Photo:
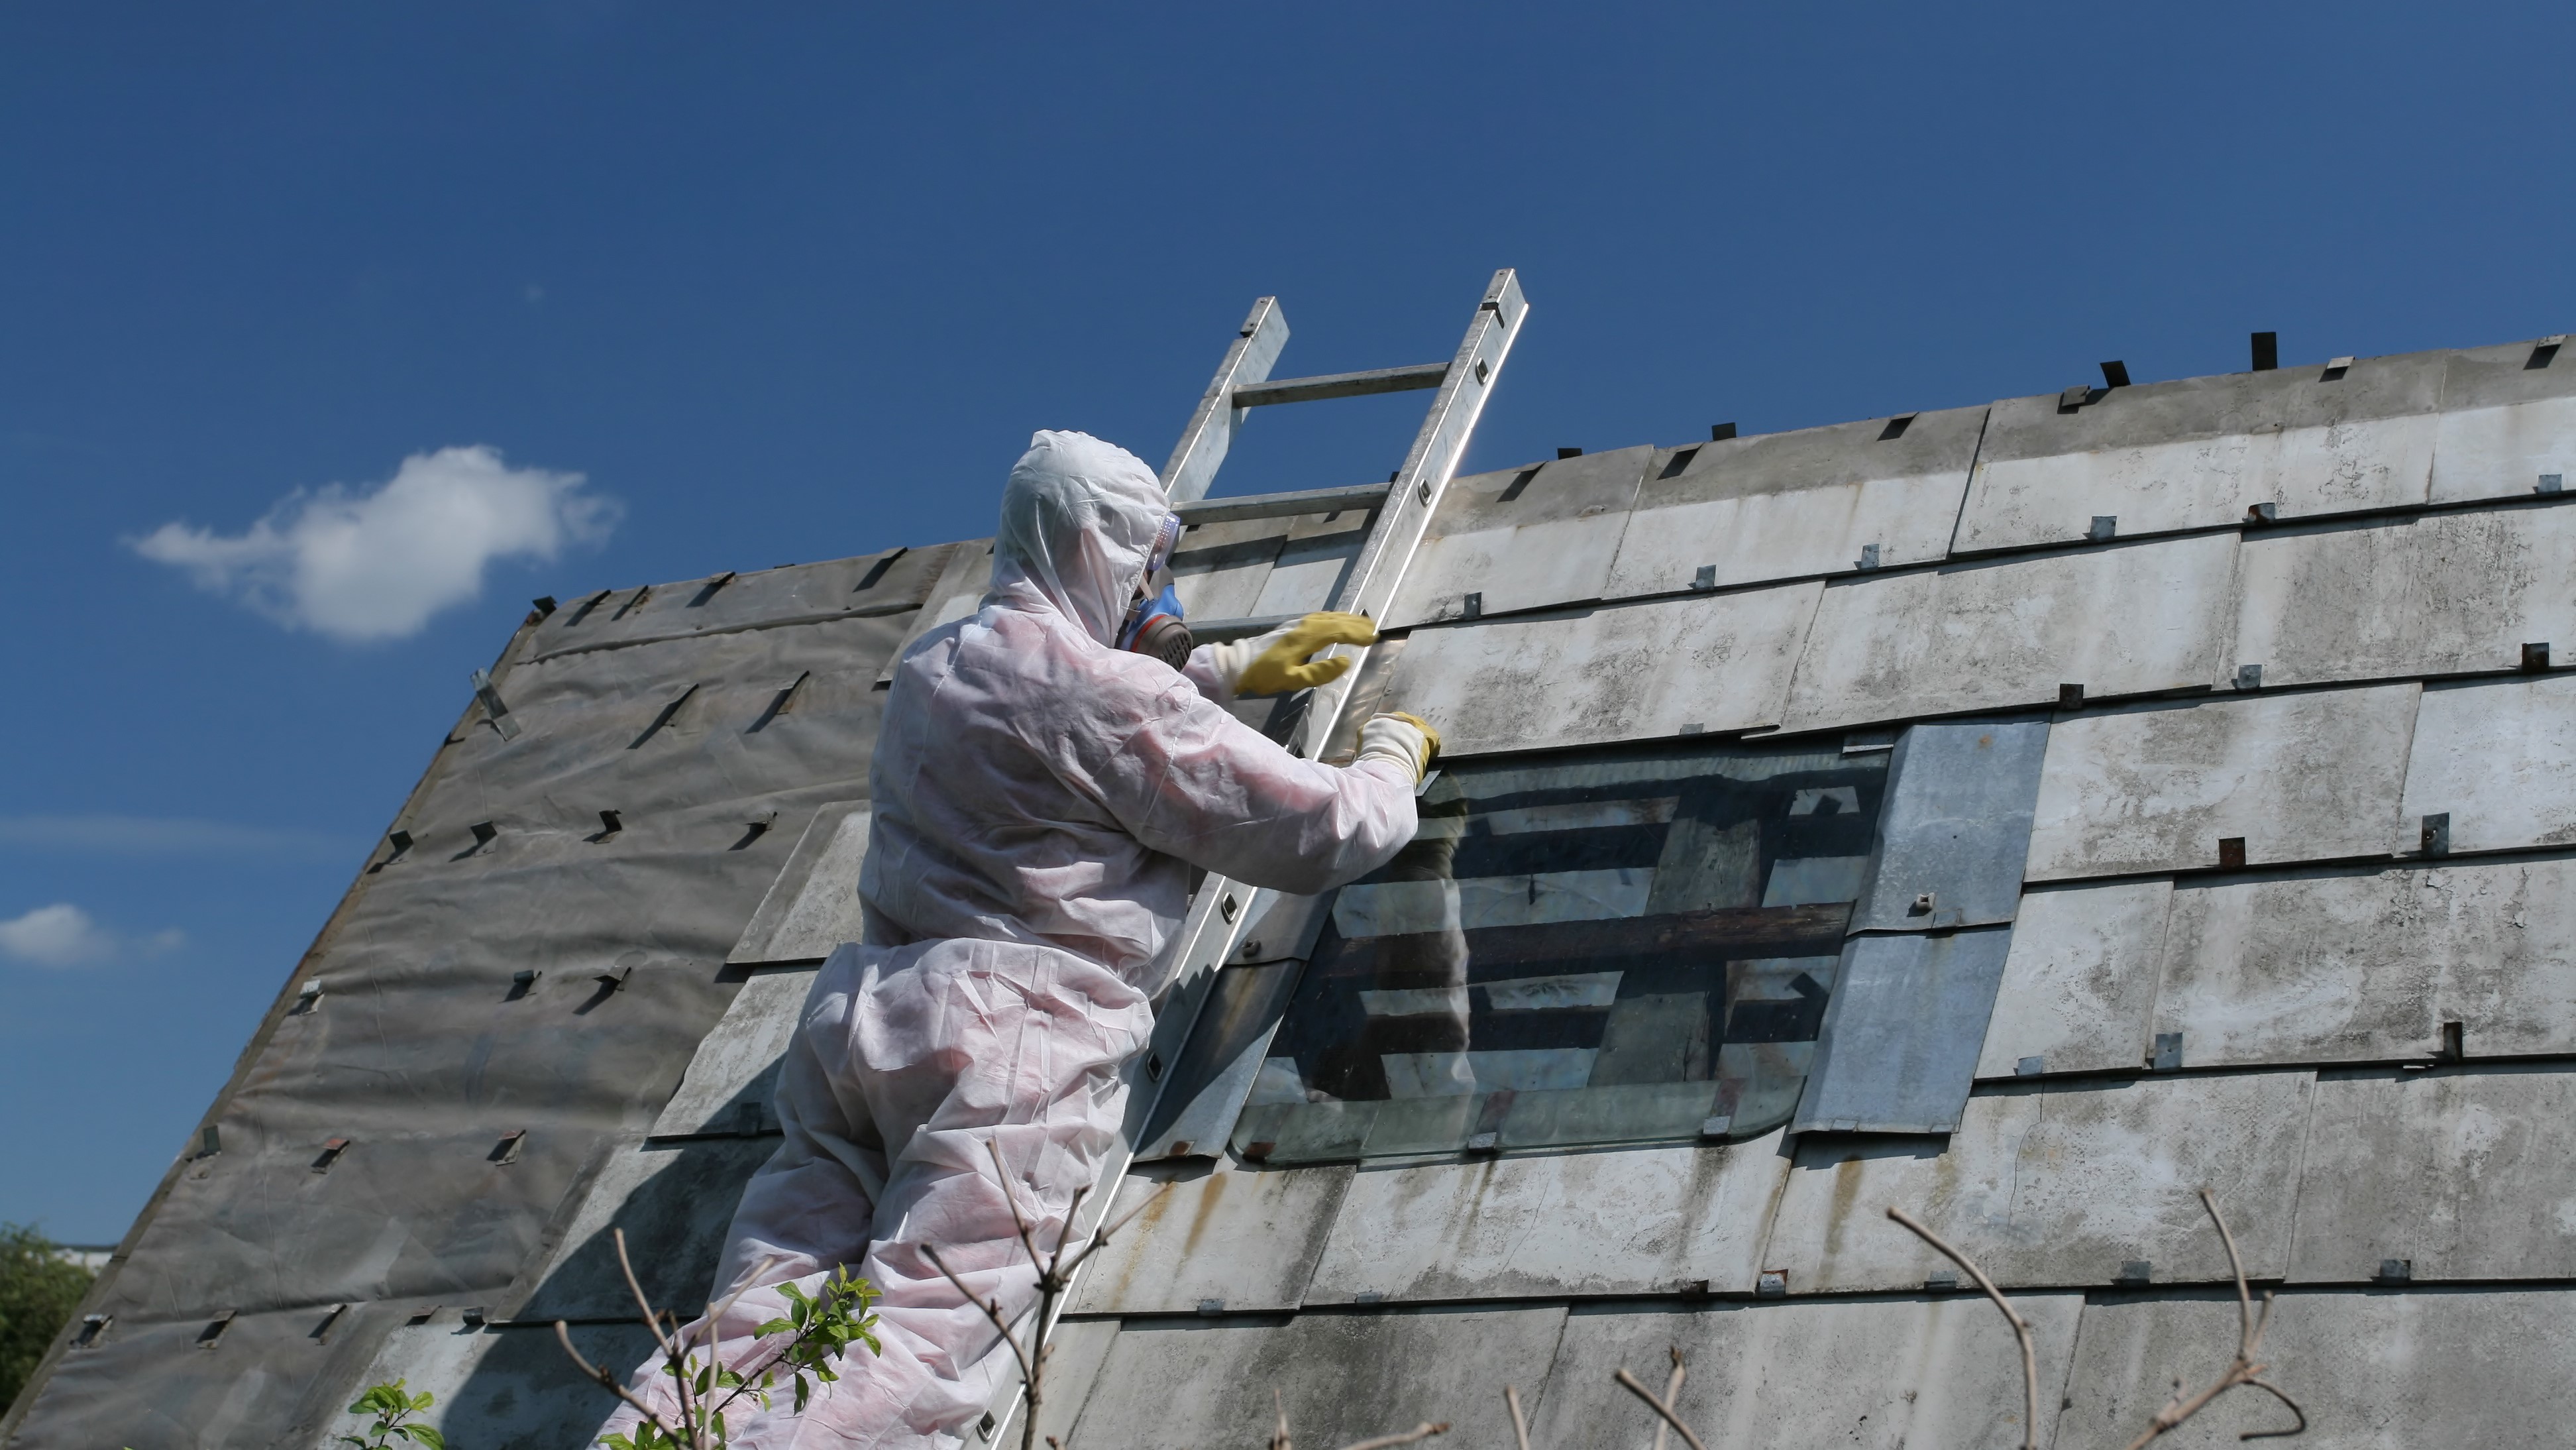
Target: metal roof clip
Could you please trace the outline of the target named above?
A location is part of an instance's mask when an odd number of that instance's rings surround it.
[[[2240,691],[2250,691],[2260,689],[2262,681],[2263,665],[2259,664],[2239,664],[2233,678],[2233,687]]]
[[[1875,542],[1863,546],[1854,566],[1857,570],[1866,571],[1876,570],[1881,567],[1881,546]]]
[[[2117,525],[2117,516],[2111,515],[2092,516],[2087,535],[2088,540],[2096,542],[2108,541],[2116,537]]]
[[[2450,814],[2444,813],[2428,813],[2421,818],[2420,843],[2421,854],[2428,857],[2447,856],[2450,850]]]
[[[2356,360],[2353,356],[2347,355],[2330,359],[2321,375],[2320,381],[2331,381],[2343,379]]]

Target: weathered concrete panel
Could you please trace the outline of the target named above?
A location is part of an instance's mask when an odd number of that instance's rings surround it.
[[[2279,1277],[2287,1263],[2291,1218],[2313,1074],[2285,1072],[2004,1088],[1971,1098],[1960,1129],[1942,1150],[1915,1140],[1812,1137],[1801,1141],[1763,1256],[1762,1269],[1785,1271],[1791,1293],[1918,1288],[1947,1262],[1883,1215],[1889,1205],[1907,1208],[2010,1286],[2084,1285],[2113,1282],[2129,1261],[2147,1260],[2158,1283],[2224,1278],[2226,1258],[2194,1194],[2211,1185],[2229,1209],[2251,1276]]]
[[[863,921],[856,887],[870,841],[872,810],[867,800],[831,802],[819,808],[727,959],[730,965],[820,960],[842,943],[861,939]]]
[[[2035,881],[2216,866],[2223,838],[2242,838],[2249,864],[2381,855],[2412,845],[2415,831],[2401,827],[2396,804],[2409,789],[2407,758],[2423,686],[2403,684],[2307,694],[2221,698],[2174,704],[2149,704],[2059,719],[2052,729],[2035,815],[2027,877]]]
[[[1778,724],[1793,670],[1822,586],[1811,582],[1732,594],[1599,608],[1483,624],[1420,630],[1411,635],[1387,688],[1386,707],[1420,713],[1443,729],[1444,750],[1454,755],[1758,729]]]
[[[1262,590],[1296,520],[1287,517],[1215,522],[1188,528],[1168,564],[1173,584],[1187,617],[1194,619],[1242,618],[1253,615]]]
[[[618,1262],[613,1231],[622,1230],[639,1280],[657,1305],[690,1315],[705,1307],[727,1230],[745,1184],[782,1141],[774,1136],[743,1139],[708,1138],[646,1145],[610,1157],[542,1269],[525,1281],[535,1285],[524,1305],[499,1316],[529,1321],[620,1318],[637,1312]]]
[[[2391,914],[2411,927],[2419,955],[2444,965],[2436,1012],[2439,1021],[2462,1023],[2465,1049],[2472,1057],[2576,1053],[2576,860],[2563,858],[2533,861],[2441,863],[2433,869],[2393,871],[2392,895],[2412,887],[2418,914]]]
[[[2054,704],[2066,684],[2082,685],[2088,699],[2146,695],[2207,686],[2231,633],[2235,535],[2225,534],[1839,580],[1825,587],[1781,724],[1785,731],[1824,729],[1933,715]]]
[[[900,645],[883,661],[875,680],[881,685],[889,681],[906,648],[928,631],[975,612],[991,581],[994,539],[979,539],[956,544],[947,555],[937,579],[924,592],[920,607]]]
[[[1207,1446],[1263,1444],[1284,1411],[1295,1443],[1330,1446],[1403,1430],[1425,1421],[1448,1422],[1447,1444],[1507,1445],[1513,1441],[1502,1385],[1538,1386],[1547,1376],[1566,1314],[1561,1306],[1491,1310],[1404,1309],[1356,1312],[1311,1312],[1290,1318],[1130,1321],[1121,1329],[1068,1445],[1160,1450],[1204,1450]]]
[[[1578,1307],[1570,1315],[1531,1428],[1533,1444],[1560,1450],[1648,1450],[1659,1421],[1612,1379],[1623,1367],[1660,1393],[1670,1372],[1669,1350],[1679,1349],[1687,1372],[1674,1409],[1712,1450],[1818,1450],[1854,1446],[1973,1450],[2020,1443],[2025,1400],[2017,1343],[2001,1317],[1973,1288],[1967,1293],[1910,1301],[1728,1303],[1701,1307]],[[2075,1345],[2082,1295],[2012,1295],[2013,1306],[2034,1326],[2045,1445]]]
[[[2049,726],[2045,719],[1919,723],[1904,730],[1891,756],[1889,784],[1867,878],[1850,923],[1854,930],[1921,930],[2011,922],[2015,916]]]
[[[2501,983],[2489,954],[2503,944],[2495,907],[2526,893],[2503,880],[2465,880],[2463,871],[2365,867],[2296,878],[2224,879],[2176,890],[2153,1032],[2182,1034],[2180,1064],[2194,1066],[2428,1058],[2439,1050],[2443,992],[2454,971],[2465,970],[2484,988],[2481,1016],[2534,1028],[2541,1013],[2564,1011],[2571,983],[2563,968],[2529,983],[2545,1001],[2526,997],[2523,982]],[[2521,875],[2530,869],[2507,867],[2493,875]],[[2556,881],[2569,876],[2563,866],[2547,874]]]
[[[2419,504],[2427,497],[2444,355],[2429,353],[2359,360],[2338,377],[2317,366],[2187,379],[2097,391],[2089,402],[2069,410],[2056,393],[1995,403],[1962,513],[1955,547],[1963,553],[2083,540],[2099,515],[2115,517],[2120,537],[2242,523],[2251,507],[2270,502],[2283,518]]]
[[[2482,1067],[2420,1071],[2378,1069],[2320,1074],[2290,1277],[2301,1281],[2367,1282],[2389,1258],[2408,1261],[2415,1279],[2562,1279],[2576,1277],[2576,1075],[2562,1070]]]
[[[2532,342],[2521,342],[2449,353],[2432,470],[2431,498],[2434,503],[2534,496],[2543,475],[2576,476],[2576,393],[2576,356],[2562,345],[2544,357]]]
[[[1325,608],[1358,557],[1375,514],[1367,510],[1353,509],[1297,519],[1249,612],[1255,616],[1304,613]]]
[[[1792,1132],[1946,1133],[1957,1127],[1991,1015],[2012,934],[2008,925],[1930,936],[1911,934],[1855,937],[1847,942]]]
[[[1043,1401],[1038,1412],[1038,1444],[1068,1443],[1120,1329],[1118,1320],[1077,1320],[1061,1319],[1047,1341]],[[1002,1372],[1003,1387],[987,1410],[995,1420],[995,1433],[987,1437],[979,1431],[965,1438],[966,1445],[1017,1446],[1020,1442],[1021,1380],[1015,1363]]]
[[[1639,446],[1453,480],[1442,494],[1437,513],[1382,620],[1387,627],[1467,617],[1466,596],[1474,594],[1482,615],[1541,608],[1601,598],[1630,508],[1654,448]]]
[[[2401,814],[2410,828],[2432,814],[2448,815],[2448,849],[2458,852],[2576,844],[2576,674],[2426,688],[2416,722]],[[2418,831],[2408,830],[2408,846],[2417,844]]]
[[[2242,554],[2243,593],[2233,657],[2220,666],[2222,687],[2244,665],[2260,665],[2265,686],[2518,668],[2524,643],[2562,641],[2561,650],[2576,650],[2576,507],[2538,507],[2457,512],[2246,536]]]
[[[776,1130],[779,1122],[772,1103],[781,1062],[801,1018],[803,1004],[819,969],[793,966],[758,971],[745,981],[721,1020],[700,1043],[681,1084],[651,1130],[654,1137],[746,1134]]]
[[[2537,1446],[2563,1444],[2576,1412],[2576,1294],[2564,1289],[2502,1289],[2473,1292],[2434,1290],[2284,1293],[2262,1349],[2271,1379],[2297,1398],[2308,1412],[2310,1431],[2292,1444],[2329,1450],[2417,1450],[2430,1446]],[[2225,1372],[2237,1342],[2238,1306],[2232,1293],[2092,1303],[2085,1309],[2056,1450],[2119,1450],[2130,1443],[2168,1399],[2177,1375],[2196,1392]],[[2178,1450],[2238,1448],[2240,1433],[2288,1429],[2295,1421],[2276,1401],[2258,1390],[2237,1389],[2156,1444]]]
[[[2142,1065],[2149,1042],[2148,1025],[2158,991],[2173,883],[2168,879],[2032,891],[2023,897],[1994,1010],[1976,1070],[1978,1078],[2132,1069]]]
[[[1347,1164],[1267,1171],[1221,1158],[1217,1163],[1142,1164],[1124,1179],[1110,1219],[1130,1212],[1159,1188],[1160,1196],[1099,1252],[1086,1272],[1076,1308],[1083,1313],[1191,1313],[1212,1299],[1233,1313],[1294,1309],[1302,1300],[1331,1233],[1353,1171]]]
[[[1392,1301],[1675,1292],[1705,1285],[1719,1293],[1752,1291],[1764,1216],[1787,1167],[1779,1131],[1738,1145],[1649,1148],[1368,1169],[1359,1173],[1345,1198],[1307,1300],[1318,1304],[1345,1303],[1370,1292]]]
[[[1854,571],[1863,567],[1864,551],[1875,548],[1873,568],[1935,561],[1946,556],[1986,411],[1981,407],[1920,413],[1891,439],[1884,420],[1717,441],[1659,453],[1643,485],[1608,578],[1605,597],[1614,598]]]

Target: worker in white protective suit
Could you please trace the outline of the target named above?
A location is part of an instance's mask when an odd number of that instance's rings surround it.
[[[1195,648],[1181,670],[1125,646],[1154,603],[1154,573],[1180,532],[1155,474],[1130,453],[1080,433],[1040,431],[1008,480],[989,590],[975,615],[925,633],[896,669],[871,772],[872,838],[860,881],[865,941],[841,946],[820,970],[789,1051],[776,1101],[786,1141],[746,1187],[710,1300],[727,1307],[714,1329],[726,1364],[758,1362],[753,1327],[784,1313],[781,1280],[812,1292],[840,1264],[879,1288],[881,1356],[854,1344],[837,1381],[797,1418],[782,1394],[771,1413],[727,1415],[736,1448],[954,1446],[995,1395],[1011,1356],[989,1321],[923,1255],[924,1246],[1016,1322],[1035,1302],[1036,1284],[986,1144],[996,1144],[1041,1249],[1056,1243],[1074,1190],[1094,1182],[1121,1124],[1128,1090],[1120,1069],[1146,1042],[1195,866],[1259,888],[1318,893],[1385,864],[1416,832],[1414,791],[1437,747],[1436,734],[1409,715],[1371,719],[1347,768],[1298,759],[1223,708],[1238,694],[1280,693],[1337,678],[1349,658],[1309,659],[1327,645],[1375,638],[1364,617],[1314,614],[1259,639]],[[669,1382],[650,1364],[635,1376],[636,1393],[668,1406]],[[631,1409],[602,1432],[632,1432]]]

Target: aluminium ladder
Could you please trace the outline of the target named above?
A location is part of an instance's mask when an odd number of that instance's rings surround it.
[[[1162,474],[1163,485],[1185,524],[1300,515],[1367,506],[1377,511],[1356,559],[1326,607],[1380,618],[1394,597],[1465,450],[1529,310],[1513,269],[1495,272],[1454,354],[1447,362],[1275,381],[1268,376],[1289,335],[1276,297],[1257,300],[1220,364]],[[1437,390],[1402,466],[1383,483],[1202,502],[1252,407],[1428,388]],[[1122,1132],[1067,1237],[1087,1239],[1108,1214],[1164,1093],[1175,1085],[1162,1066],[1178,1063],[1222,967],[1251,923],[1253,889],[1211,872],[1199,887],[1167,952],[1180,967],[1165,995],[1146,1049],[1127,1067],[1131,1090]],[[1309,694],[1298,748],[1313,757],[1327,749],[1366,664],[1367,647],[1344,647],[1355,666]],[[977,1431],[986,1442],[999,1443],[1025,1403],[1015,1366]],[[1255,633],[1285,620],[1218,621],[1205,639]],[[1078,1283],[1055,1308],[1058,1318],[1078,1295]],[[1040,1348],[1056,1326],[1051,1318],[1039,1336]]]

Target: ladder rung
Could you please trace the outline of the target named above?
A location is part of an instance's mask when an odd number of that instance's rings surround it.
[[[1390,488],[1387,483],[1194,501],[1173,507],[1186,526],[1255,519],[1330,513],[1348,509],[1375,508],[1382,503]]]
[[[1450,364],[1439,363],[1255,383],[1237,387],[1232,394],[1234,406],[1238,408],[1435,388],[1445,381]]]

